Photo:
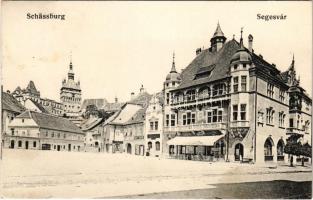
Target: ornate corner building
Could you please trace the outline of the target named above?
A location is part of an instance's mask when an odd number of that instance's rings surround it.
[[[262,56],[255,53],[253,47],[253,35],[248,35],[248,49],[243,45],[242,29],[239,43],[234,37],[228,41],[218,23],[215,33],[210,40],[211,44],[207,49],[196,49],[196,56],[190,64],[180,73],[176,71],[174,58],[171,70],[164,83],[164,110],[163,153],[169,156],[182,159],[209,160],[252,161],[257,163],[270,162],[286,162],[289,158],[284,153],[284,147],[287,139],[291,133],[303,134],[303,142],[311,144],[311,111],[312,101],[300,84],[300,78],[296,79],[295,62],[294,57],[288,71],[282,72],[275,65],[268,62]]]

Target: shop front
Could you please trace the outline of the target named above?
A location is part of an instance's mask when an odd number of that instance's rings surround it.
[[[226,146],[224,142],[224,135],[204,136],[177,136],[166,143],[169,145],[169,154],[170,158],[179,159],[189,160],[206,161],[216,161],[221,159],[224,160],[226,150]]]

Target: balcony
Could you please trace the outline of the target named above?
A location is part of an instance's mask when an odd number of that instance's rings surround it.
[[[177,107],[193,105],[199,103],[204,103],[213,102],[215,100],[227,100],[231,98],[225,94],[227,93],[222,93],[214,96],[206,95],[202,95],[196,96],[192,98],[188,98],[180,99],[181,100],[174,99],[171,104],[174,108]]]
[[[304,134],[304,132],[300,129],[292,127],[288,127],[290,128],[286,128],[286,133],[287,135],[292,134]]]
[[[221,122],[217,123],[213,123],[203,124],[199,124],[181,125],[173,127],[164,127],[164,131],[167,132],[180,132],[195,131],[212,130],[222,130],[226,129],[226,123],[222,123]]]
[[[249,127],[249,121],[232,121],[231,123],[230,121],[230,126],[231,128],[242,127]]]

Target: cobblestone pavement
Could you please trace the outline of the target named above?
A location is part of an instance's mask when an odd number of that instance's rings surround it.
[[[99,197],[107,197],[178,191],[215,188],[217,183],[239,183],[261,181],[283,180],[298,181],[312,181],[311,172],[311,167],[298,167],[258,165],[218,162],[214,163],[191,161],[177,160],[115,154],[64,152],[12,150],[5,149],[3,153],[4,156],[1,165],[1,174],[2,196],[19,198],[24,197],[44,198],[51,197],[65,198],[72,197],[88,198]]]

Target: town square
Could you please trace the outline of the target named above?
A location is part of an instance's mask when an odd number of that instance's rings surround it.
[[[5,2],[3,42],[3,79],[1,85],[1,140],[0,195],[4,198],[189,198],[198,199],[231,198],[297,198],[306,199],[312,197],[312,75],[312,47],[307,41],[312,33],[306,3],[297,11],[291,9],[294,2],[272,3],[272,12],[278,7],[284,11],[284,21],[261,20],[257,19],[258,7],[250,7],[252,3],[240,3],[236,24],[229,21],[225,10],[217,16],[212,13],[200,12],[210,8],[233,8],[234,2],[219,4],[213,2],[181,3],[155,2],[155,7],[139,2],[98,2],[94,4],[82,1],[83,6],[69,2],[54,2],[54,14],[43,2],[34,2],[26,13],[26,4]],[[296,16],[304,20],[300,35]],[[94,11],[86,18],[85,7]],[[25,33],[21,35],[18,27],[25,28]],[[24,17],[31,14],[44,17]],[[38,35],[45,29],[47,35]],[[63,16],[63,20],[51,16]],[[251,10],[247,14],[242,10]]]

